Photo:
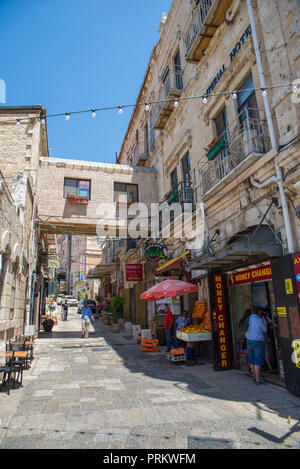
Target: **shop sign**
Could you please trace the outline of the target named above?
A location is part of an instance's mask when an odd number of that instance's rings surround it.
[[[292,279],[285,279],[285,284],[286,294],[293,294],[293,292]]]
[[[142,266],[142,264],[126,264],[125,269],[126,267],[126,281],[133,281],[135,282],[142,281],[143,277]]]
[[[271,279],[272,279],[271,265],[269,264],[258,267],[235,273],[229,275],[229,282],[231,286],[234,285],[249,283]]]
[[[152,261],[157,261],[162,259],[166,259],[166,251],[163,245],[159,244],[149,244],[145,249],[145,256],[147,260]]]
[[[227,323],[226,310],[225,298],[224,289],[224,283],[222,274],[213,274],[214,295],[215,299],[216,317],[217,334],[218,340],[219,359],[219,363],[220,369],[224,370],[230,368],[230,354]]]
[[[296,285],[298,297],[299,306],[300,308],[300,254],[293,254],[294,268],[295,275],[296,279]]]
[[[287,317],[287,311],[286,307],[277,307],[277,313],[279,317]]]
[[[293,339],[292,346],[294,351],[293,356],[294,360],[293,360],[295,363],[297,368],[300,368],[300,340],[298,339],[294,340]]]

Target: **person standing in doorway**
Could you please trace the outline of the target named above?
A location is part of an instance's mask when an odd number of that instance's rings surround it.
[[[246,334],[247,341],[248,361],[255,381],[258,385],[262,383],[261,377],[260,375],[261,371],[261,367],[265,365],[265,344],[264,340],[267,333],[267,327],[265,322],[263,318],[263,308],[259,308],[256,313],[254,308],[249,319],[249,325]]]
[[[176,324],[176,330],[180,331],[184,328],[188,326],[190,323],[188,312],[189,311],[184,310],[182,314],[177,318],[175,322]],[[186,343],[182,341],[177,339],[177,345],[183,347],[184,347]]]
[[[170,353],[171,347],[175,347],[174,340],[174,318],[172,313],[170,310],[168,305],[166,305],[165,308],[166,317],[165,318],[165,324],[166,344],[167,348],[166,351]]]
[[[87,301],[84,301],[84,303],[82,309],[81,308],[82,315],[81,320],[82,318],[82,338],[88,338],[89,330],[90,324],[91,326],[90,320],[92,319],[94,323],[94,318],[92,314],[91,308],[87,306]]]
[[[68,313],[68,303],[66,300],[62,307],[63,309],[63,321],[67,321]]]

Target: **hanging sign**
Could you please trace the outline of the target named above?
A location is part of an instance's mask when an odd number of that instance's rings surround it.
[[[142,268],[142,264],[126,264],[125,268],[126,270],[126,281],[133,281],[137,282],[138,281],[142,281],[143,277]]]
[[[224,288],[224,282],[222,274],[213,274],[213,281],[215,302],[216,314],[216,322],[218,343],[219,359],[219,367],[222,371],[230,368],[230,352],[228,335],[227,320],[225,299]]]
[[[229,278],[229,282],[231,286],[236,285],[247,283],[272,279],[272,275],[271,268],[270,264],[255,268],[230,274]]]
[[[157,261],[162,259],[166,259],[166,251],[163,245],[159,244],[149,244],[145,249],[145,256],[147,260],[152,261]]]

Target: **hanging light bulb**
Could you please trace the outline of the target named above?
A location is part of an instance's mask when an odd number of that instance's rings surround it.
[[[232,95],[233,99],[236,100],[237,100],[238,96],[237,97],[237,93],[234,92]]]
[[[265,96],[263,97],[267,96],[267,92],[266,89],[263,89],[262,94],[262,96]]]
[[[41,124],[44,125],[45,123],[45,119],[43,116],[41,119]]]
[[[121,106],[119,106],[118,112],[120,115],[123,114],[123,107]]]
[[[16,126],[19,127],[21,126],[21,122],[20,119],[17,119]]]
[[[177,100],[175,100],[174,103],[174,107],[177,108],[178,106],[179,105]]]
[[[66,113],[65,120],[69,121],[70,119],[70,114],[68,113]]]
[[[295,85],[293,85],[292,89],[295,94],[297,91],[297,86]]]
[[[206,100],[208,99],[204,96],[202,100],[203,104],[206,104],[208,100]]]
[[[145,106],[145,111],[148,112],[149,112],[150,108],[149,104],[147,103]]]
[[[96,111],[94,110],[92,110],[92,115],[91,113],[93,119],[94,118],[96,117]]]

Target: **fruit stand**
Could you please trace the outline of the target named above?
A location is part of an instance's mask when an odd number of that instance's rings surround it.
[[[196,359],[195,352],[190,349],[194,349],[196,343],[202,343],[205,341],[212,341],[211,326],[210,313],[206,311],[207,307],[206,301],[199,300],[195,304],[192,315],[192,317],[198,324],[191,325],[184,328],[180,331],[176,331],[177,338],[187,343],[186,353],[188,359],[188,355],[190,355],[190,361],[194,361]]]

